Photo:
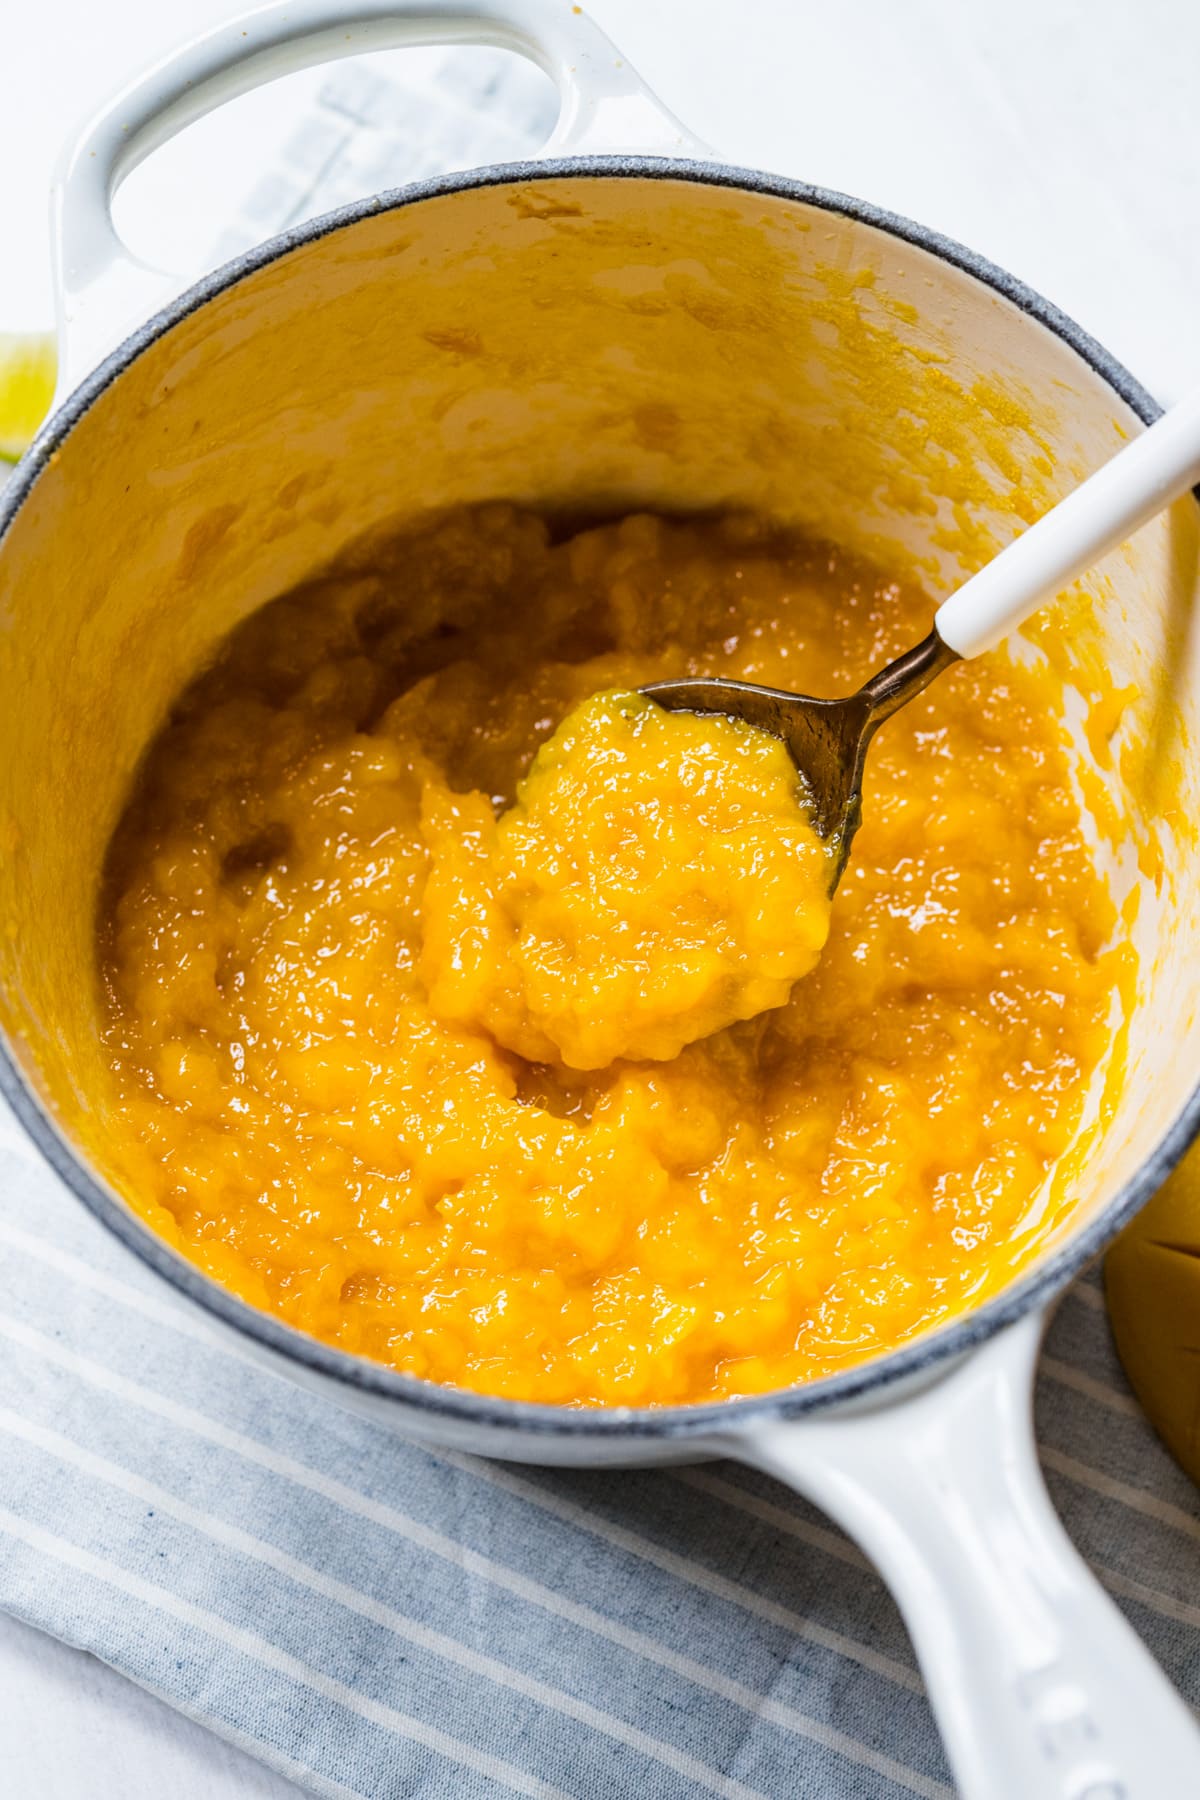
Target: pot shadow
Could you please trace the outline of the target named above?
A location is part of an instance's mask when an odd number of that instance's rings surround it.
[[[750,1467],[729,1462],[609,1471],[501,1465],[469,1459],[469,1473],[526,1505],[528,1565],[554,1593],[601,1615],[598,1640],[586,1645],[587,1693],[608,1710],[631,1705],[640,1724],[669,1713],[672,1736],[686,1710],[691,1748],[727,1782],[748,1782],[755,1794],[853,1795],[860,1800],[897,1800],[904,1792],[951,1798],[950,1776],[907,1634],[889,1591],[857,1548],[810,1503]],[[486,1536],[497,1557],[513,1563],[514,1541],[502,1528]],[[622,1642],[624,1668],[616,1668],[603,1639],[611,1633]],[[473,1482],[474,1534],[480,1538],[480,1490]]]
[[[618,1597],[624,1617],[677,1643],[710,1669],[733,1664],[768,1706],[813,1718],[878,1755],[903,1761],[925,1781],[949,1780],[907,1632],[887,1588],[857,1547],[812,1504],[744,1464],[714,1462],[668,1469],[605,1471],[539,1468],[499,1472],[500,1484],[522,1492],[547,1518],[589,1538],[602,1606]],[[1195,1491],[1137,1407],[1118,1364],[1097,1279],[1088,1273],[1062,1303],[1048,1338],[1035,1399],[1040,1456],[1052,1499],[1078,1549],[1190,1703],[1200,1704],[1200,1620],[1193,1603],[1200,1586],[1200,1508]]]

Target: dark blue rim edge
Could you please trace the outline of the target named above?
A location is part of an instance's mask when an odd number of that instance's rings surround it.
[[[660,1409],[577,1409],[499,1399],[425,1382],[325,1345],[234,1296],[169,1247],[77,1155],[22,1074],[5,1037],[0,1032],[0,1090],[42,1156],[95,1217],[144,1263],[198,1305],[257,1344],[359,1393],[390,1400],[432,1422],[438,1420],[551,1439],[725,1439],[751,1424],[801,1417],[909,1379],[975,1347],[1060,1291],[1161,1185],[1200,1130],[1200,1084],[1152,1154],[1099,1217],[1036,1269],[984,1305],[904,1349],[810,1385],[740,1400]],[[411,184],[335,210],[274,238],[208,275],[141,326],[105,359],[50,418],[0,496],[0,546],[20,508],[74,427],[111,383],[159,337],[241,279],[296,250],[368,217],[432,198],[498,185],[584,177],[679,180],[799,202],[881,230],[950,264],[989,288],[1065,342],[1145,424],[1163,410],[1129,372],[1069,317],[1013,276],[950,238],[863,201],[788,178],[721,164],[636,155],[507,163]]]

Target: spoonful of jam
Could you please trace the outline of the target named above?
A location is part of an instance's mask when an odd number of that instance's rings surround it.
[[[809,815],[815,832],[829,849],[828,868],[831,893],[844,871],[861,817],[862,782],[868,748],[878,727],[956,661],[985,653],[1127,536],[1200,480],[1200,389],[1166,413],[943,602],[927,637],[873,676],[854,694],[840,698],[820,698],[723,678],[667,680],[646,686],[641,693],[668,711],[723,714],[781,738],[807,789]]]

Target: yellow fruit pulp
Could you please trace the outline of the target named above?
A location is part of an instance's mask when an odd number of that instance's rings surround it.
[[[1090,1081],[1109,1045],[1127,960],[1108,949],[1116,915],[1084,842],[1050,672],[995,657],[956,668],[884,726],[870,754],[862,826],[817,965],[783,993],[818,948],[824,915],[806,910],[815,864],[779,756],[709,720],[666,722],[612,696],[670,676],[720,674],[820,693],[846,692],[929,628],[926,596],[834,551],[745,519],[669,522],[642,516],[556,541],[542,520],[499,506],[448,517],[257,613],[182,698],[152,748],[111,849],[100,939],[122,1183],[148,1218],[217,1279],[317,1337],[431,1380],[528,1400],[591,1405],[690,1403],[812,1381],[908,1341],[1007,1281],[1058,1223],[1067,1199],[1049,1180],[1079,1128]],[[634,785],[607,791],[596,757],[614,756]],[[671,1054],[677,1039],[735,1020]],[[711,954],[734,972],[722,991]]]
[[[487,795],[427,789],[422,826],[431,861],[422,903],[423,945],[419,970],[435,1014],[481,1032],[530,1061],[598,1071],[620,1058],[670,1060],[688,1043],[786,1002],[794,982],[814,966],[828,933],[830,854],[811,827],[794,765],[780,740],[731,719],[666,712],[637,695],[613,690],[579,706],[539,751],[511,807],[497,821]]]

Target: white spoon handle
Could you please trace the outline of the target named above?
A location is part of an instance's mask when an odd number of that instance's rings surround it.
[[[1197,388],[1052,509],[967,582],[941,606],[934,621],[940,638],[960,656],[969,659],[994,647],[1029,616],[1174,499],[1200,481],[1200,392]]]
[[[1032,1420],[1033,1375],[1045,1315],[1034,1310],[916,1392],[901,1385],[810,1418],[759,1420],[729,1443],[734,1455],[776,1475],[821,1506],[859,1541],[888,1581],[909,1626],[962,1800],[1194,1800],[1200,1792],[1200,1736],[1196,1719],[1074,1548],[1052,1505],[1039,1469]]]

